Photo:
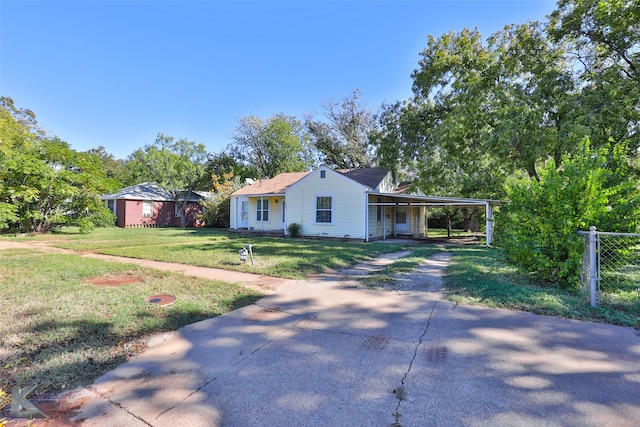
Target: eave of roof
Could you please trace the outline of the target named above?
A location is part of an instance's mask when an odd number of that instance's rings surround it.
[[[405,203],[416,205],[435,206],[447,206],[470,207],[476,207],[488,203],[492,206],[499,206],[503,203],[500,200],[486,199],[459,198],[449,197],[427,196],[407,194],[403,193],[388,193],[370,192],[369,194],[377,196],[384,196],[407,200]]]
[[[264,196],[282,196],[290,186],[296,183],[301,179],[308,175],[311,172],[305,171],[307,172],[297,172],[283,173],[269,179],[256,180],[253,184],[243,187],[232,194],[232,196],[239,196],[243,195],[255,197]]]

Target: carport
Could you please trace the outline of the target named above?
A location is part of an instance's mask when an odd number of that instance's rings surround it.
[[[490,246],[493,238],[494,220],[494,209],[502,204],[499,200],[441,197],[401,194],[376,193],[370,192],[367,199],[367,210],[370,214],[366,215],[365,228],[366,241],[373,239],[386,239],[390,236],[396,237],[399,233],[410,235],[414,238],[426,237],[428,228],[427,209],[432,208],[457,208],[484,209],[485,213],[486,247]]]

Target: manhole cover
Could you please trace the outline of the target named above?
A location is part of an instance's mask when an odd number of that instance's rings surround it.
[[[158,295],[152,296],[147,299],[148,303],[160,306],[166,306],[174,303],[176,300],[175,296],[167,294],[162,294]]]

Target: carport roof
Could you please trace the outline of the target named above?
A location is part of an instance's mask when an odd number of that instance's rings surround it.
[[[487,199],[458,198],[448,197],[426,196],[421,195],[403,194],[393,193],[395,194],[370,192],[369,195],[384,197],[390,197],[394,198],[394,202],[369,202],[369,205],[382,205],[393,206],[398,205],[436,207],[478,207],[488,204],[495,207],[501,205],[501,201],[497,200]]]

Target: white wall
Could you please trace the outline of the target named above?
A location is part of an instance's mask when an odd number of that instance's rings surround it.
[[[302,228],[301,233],[306,236],[332,237],[337,238],[365,239],[364,231],[365,211],[365,187],[348,178],[330,169],[322,168],[316,170],[288,189],[286,193],[287,209],[287,225],[293,223],[301,224]],[[332,196],[332,224],[316,223],[316,200],[318,196]],[[325,171],[325,178],[321,178],[321,171]]]

